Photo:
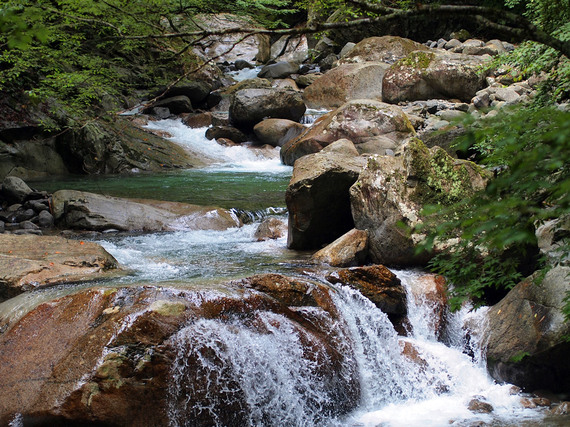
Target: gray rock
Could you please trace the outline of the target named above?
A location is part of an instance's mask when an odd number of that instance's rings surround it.
[[[254,238],[258,241],[263,241],[271,239],[277,239],[283,237],[287,232],[287,225],[281,220],[277,218],[273,217],[268,217],[263,220],[256,230],[254,234]]]
[[[413,51],[421,50],[428,51],[427,47],[412,40],[395,36],[383,36],[381,37],[373,37],[365,38],[355,45],[353,49],[340,60],[340,64],[350,63],[381,62],[391,64],[405,57]]]
[[[5,224],[4,222],[0,220],[0,234],[5,232]]]
[[[350,207],[349,188],[356,180],[365,163],[365,159],[358,156],[358,152],[351,141],[345,139],[334,142],[318,153],[302,157],[295,162],[292,178],[286,192],[286,202],[289,213],[288,224],[288,247],[295,249],[316,249],[333,241],[354,227]]]
[[[267,119],[255,125],[253,131],[262,144],[268,144],[275,147],[281,147],[287,142],[297,137],[307,130],[305,126],[297,122],[285,119]]]
[[[495,99],[499,101],[504,101],[510,103],[516,103],[520,98],[520,96],[515,89],[508,87],[506,88],[498,88],[493,91],[495,96]]]
[[[45,210],[49,210],[49,205],[48,207],[49,201],[47,200],[43,201],[35,200],[29,200],[23,205],[27,208],[30,208],[34,210],[34,211],[38,213]]]
[[[342,64],[326,73],[314,81],[314,83],[307,87],[303,94],[303,99],[309,108],[322,109],[330,109],[339,107],[348,101],[358,99],[371,99],[382,100],[382,80],[389,65],[381,62],[366,62],[362,63],[354,63]]]
[[[225,138],[230,140],[236,143],[242,143],[247,141],[248,137],[243,132],[236,128],[231,126],[214,126],[209,128],[208,128],[205,134],[206,138],[210,140],[215,139]]]
[[[35,216],[36,214],[34,210],[32,209],[26,209],[25,211],[21,211],[17,213],[14,219],[14,221],[19,223],[25,221],[29,220]]]
[[[351,42],[347,42],[340,51],[339,56],[341,59],[350,53],[352,50],[356,45],[355,43]]]
[[[564,250],[563,252],[564,245],[570,244],[570,214],[556,219],[547,221],[540,225],[536,230],[536,236],[541,254],[549,259],[551,264],[554,265],[560,264],[565,265],[570,265],[570,257],[563,258]]]
[[[14,176],[8,176],[3,180],[2,185],[2,192],[11,200],[18,202],[23,202],[33,191],[22,179]]]
[[[142,111],[147,114],[151,112],[155,108],[161,107],[169,109],[170,113],[175,114],[187,113],[193,111],[192,104],[190,100],[187,96],[183,95],[179,95],[177,96],[160,99],[154,103],[148,108]]]
[[[340,139],[347,139],[351,141],[357,146],[363,143],[379,141],[378,137],[389,138],[398,147],[409,138],[416,134],[406,115],[399,107],[374,100],[366,99],[348,101],[337,109],[323,116],[311,126],[307,132],[283,145],[280,155],[284,164],[293,165],[296,160],[304,155],[317,152],[328,145]],[[394,149],[387,145],[385,148]]]
[[[293,74],[297,73],[299,70],[299,66],[294,63],[283,61],[277,63],[269,65],[264,66],[257,75],[259,78],[280,79],[286,78]]]
[[[232,95],[230,103],[229,116],[231,123],[238,128],[251,129],[265,118],[279,118],[299,121],[305,112],[306,107],[299,92],[290,90],[276,89],[268,88],[266,89],[245,89],[238,91]]]
[[[221,230],[241,225],[229,211],[205,206],[198,206],[181,203],[156,201],[152,200],[133,200],[110,197],[85,192],[66,190],[59,190],[52,195],[54,219],[67,228],[101,231],[112,228],[124,231],[153,231],[185,229],[216,229]]]
[[[458,47],[462,45],[462,43],[457,39],[451,39],[446,43],[444,47],[446,50],[450,50]]]
[[[25,220],[27,221],[22,221],[20,224],[20,228],[24,230],[38,230],[39,228],[39,226],[38,226],[31,221]]]
[[[166,119],[171,116],[171,113],[168,107],[153,107],[151,111],[151,114],[158,119]]]
[[[468,103],[486,84],[485,74],[481,72],[481,67],[486,60],[482,57],[452,53],[445,51],[438,51],[426,52],[420,51],[411,53],[408,57],[394,64],[386,71],[382,84],[382,97],[385,102],[396,103],[403,101],[408,101],[434,99],[458,99]]]
[[[440,146],[429,149],[418,138],[412,138],[403,148],[403,155],[399,157],[377,156],[369,156],[367,165],[350,191],[352,215],[356,228],[369,231],[369,254],[372,262],[389,265],[411,265],[420,264],[426,261],[426,255],[415,254],[415,247],[421,240],[421,236],[410,234],[399,225],[403,223],[412,228],[422,220],[421,211],[424,204],[440,203],[444,205],[460,200],[468,195],[484,188],[487,177],[472,163],[453,159]],[[451,174],[442,174],[441,170],[451,170]]]
[[[38,219],[38,225],[42,228],[48,228],[54,225],[54,219],[50,212],[46,210],[39,212]]]

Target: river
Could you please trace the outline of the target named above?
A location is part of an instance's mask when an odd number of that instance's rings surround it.
[[[199,337],[179,332],[179,369],[174,372],[170,393],[180,393],[184,379],[184,360],[189,341],[196,345],[224,344],[220,359],[232,366],[235,377],[250,404],[250,425],[335,426],[398,426],[545,425],[543,414],[537,410],[524,409],[520,403],[520,396],[511,394],[511,385],[498,385],[487,375],[480,337],[484,310],[470,311],[468,307],[450,317],[446,344],[437,341],[435,332],[427,320],[431,312],[429,303],[415,300],[409,292],[408,304],[411,334],[405,338],[399,337],[385,314],[354,290],[340,286],[336,288],[334,301],[347,326],[343,332],[356,350],[352,356],[358,370],[362,398],[357,410],[341,418],[323,417],[318,411],[318,400],[327,397],[320,393],[318,378],[304,376],[303,363],[310,363],[299,356],[299,346],[293,334],[286,327],[273,329],[272,333],[260,335],[208,320],[192,329],[203,331]],[[286,237],[259,243],[252,235],[263,217],[273,215],[285,221],[284,191],[293,169],[280,164],[277,150],[263,153],[244,147],[223,147],[203,137],[204,129],[193,130],[185,127],[177,119],[150,123],[149,127],[169,132],[177,143],[207,152],[215,160],[206,168],[165,173],[160,175],[140,173],[129,176],[67,179],[42,182],[43,189],[53,191],[62,188],[83,190],[118,196],[150,198],[224,207],[250,213],[251,223],[224,231],[182,231],[150,234],[104,234],[93,237],[133,273],[120,279],[119,283],[153,282],[186,287],[199,282],[218,282],[259,273],[275,272],[294,275],[307,275],[316,280],[324,280],[318,268],[307,263],[308,254],[287,250]],[[476,414],[466,408],[473,398],[492,404],[494,411],[490,414]],[[415,347],[423,363],[412,363],[401,355],[400,347],[406,342]],[[421,272],[413,271],[395,271],[406,288],[410,288]],[[171,425],[192,425],[191,421],[180,416],[180,408],[170,407]],[[25,305],[33,305],[33,296],[23,295],[11,301],[15,313]],[[55,297],[69,291],[60,288],[45,291],[42,299]],[[468,329],[471,339],[466,340]]]

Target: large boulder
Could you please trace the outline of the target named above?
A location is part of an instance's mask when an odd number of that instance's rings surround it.
[[[508,382],[524,388],[529,391],[546,388],[556,392],[570,392],[570,366],[567,361],[570,350],[570,343],[567,338],[570,334],[570,324],[565,318],[563,311],[565,297],[570,291],[570,267],[559,266],[549,270],[543,278],[540,273],[533,275],[517,285],[498,303],[488,309],[487,346],[486,354],[489,371],[495,380]]]
[[[354,224],[351,213],[348,190],[356,180],[366,161],[360,157],[353,144],[347,140],[339,140],[317,153],[303,157],[295,163],[293,174],[286,192],[286,202],[289,213],[288,226],[288,247],[295,249],[314,249],[326,245],[353,228]]]
[[[425,204],[449,204],[467,197],[484,188],[489,177],[473,163],[454,159],[439,147],[427,148],[418,138],[413,138],[405,145],[403,157],[378,156],[374,155],[369,158],[366,167],[350,190],[352,212],[356,228],[369,231],[369,252],[372,262],[390,265],[410,265],[421,264],[426,261],[425,255],[416,255],[415,246],[422,240],[422,236],[408,233],[422,220],[421,211]]]
[[[150,114],[153,108],[167,108],[170,113],[175,114],[188,113],[193,111],[192,104],[190,98],[185,95],[176,95],[178,96],[165,97],[158,100],[148,105],[143,111],[146,114]]]
[[[347,413],[359,404],[360,394],[357,366],[353,363],[353,352],[326,286],[276,275],[255,277],[224,285],[197,285],[189,289],[142,285],[119,288],[96,287],[42,302],[18,318],[11,319],[0,338],[0,422],[5,426],[16,416],[30,424],[55,425],[181,425],[191,421],[195,426],[224,425],[254,425],[275,417],[277,423],[293,424],[298,421],[297,405],[302,405],[303,414],[316,414],[309,423],[319,424],[319,416],[330,417]],[[287,405],[292,395],[296,403],[294,408]],[[268,403],[266,399],[274,399],[280,405]],[[307,392],[306,387],[309,383],[314,393]]]
[[[24,292],[43,287],[85,280],[90,280],[108,277],[120,273],[117,261],[104,249],[100,245],[93,243],[67,239],[56,236],[47,236],[0,234],[0,302],[4,301]]]
[[[391,64],[407,56],[412,52],[420,50],[426,51],[430,50],[425,46],[412,40],[395,36],[383,36],[379,37],[369,37],[362,40],[353,47],[350,52],[343,56],[339,62],[344,63],[381,62]]]
[[[328,276],[327,280],[332,283],[338,283],[352,287],[358,290],[384,312],[390,316],[401,317],[407,313],[407,301],[406,292],[397,276],[383,265],[371,265],[373,266],[358,267],[340,270]]]
[[[186,204],[182,203],[135,199],[125,199],[72,190],[61,190],[54,193],[52,197],[52,207],[55,219],[59,224],[71,229],[93,230],[100,231],[110,229],[116,229],[126,231],[159,231],[183,229],[215,229],[220,230],[240,226],[239,222],[231,212],[222,209]]]
[[[46,137],[48,136],[37,139],[20,139],[11,141],[9,144],[0,140],[0,180],[8,176],[17,176],[25,180],[54,175],[67,175],[69,171],[62,157],[57,150],[55,137]]]
[[[322,249],[313,254],[312,259],[318,262],[322,262],[335,267],[346,267],[362,265],[366,261],[368,254],[368,233],[364,230],[353,229],[340,237]]]
[[[262,144],[268,144],[275,147],[280,147],[290,140],[296,138],[306,130],[306,127],[302,124],[291,120],[283,119],[266,119],[255,125],[253,131]]]
[[[232,95],[230,102],[229,117],[232,124],[239,128],[250,129],[256,124],[267,118],[278,118],[299,121],[305,112],[306,108],[300,93],[294,90],[272,89],[269,88],[265,89],[245,89],[238,91]]]
[[[385,72],[389,67],[389,65],[381,62],[369,62],[360,64],[347,64],[341,65],[332,69],[320,77],[304,90],[303,97],[307,107],[317,109],[331,109],[339,107],[348,101],[356,99],[371,99],[382,100],[382,80]]]
[[[486,74],[480,70],[485,62],[485,57],[436,51],[414,51],[406,57],[393,64],[386,72],[383,81],[382,94],[384,102],[395,103],[406,101],[423,100],[436,98],[451,99],[458,99],[469,103],[476,93],[486,85]]]
[[[363,99],[350,101],[333,111],[322,116],[303,134],[299,138],[291,140],[282,147],[280,155],[283,162],[288,165],[293,165],[298,158],[311,153],[315,153],[335,141],[346,138],[353,142],[360,153],[369,153],[386,154],[386,150],[396,151],[403,142],[416,134],[408,118],[399,107],[387,104],[374,100]]]
[[[62,133],[57,139],[56,145],[57,149],[71,173],[83,174],[87,173],[96,174],[131,172],[135,170],[146,170],[155,171],[176,168],[187,168],[206,165],[206,159],[189,153],[180,146],[166,139],[154,135],[133,125],[130,121],[123,119],[116,119],[111,123],[104,123],[100,121],[91,122],[79,128]]]
[[[3,181],[0,187],[1,192],[8,200],[19,203],[23,203],[33,192],[33,191],[21,178],[13,176],[7,176]]]

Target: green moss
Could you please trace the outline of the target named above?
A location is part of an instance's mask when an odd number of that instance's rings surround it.
[[[530,353],[525,351],[520,351],[516,353],[516,354],[509,358],[509,362],[513,363],[517,363],[521,362],[524,358],[530,356]]]
[[[406,148],[406,164],[408,179],[414,179],[417,183],[414,199],[421,204],[438,204],[449,205],[473,194],[474,191],[467,165],[460,161],[455,160],[439,147],[429,150],[421,140],[413,138]]]
[[[435,56],[435,54],[431,52],[421,51],[414,51],[404,58],[397,62],[397,65],[422,69],[423,70],[429,67]]]

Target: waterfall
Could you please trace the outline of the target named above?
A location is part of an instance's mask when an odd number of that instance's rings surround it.
[[[212,140],[208,140],[205,136],[207,128],[191,128],[187,126],[179,119],[167,119],[156,121],[150,121],[146,127],[152,130],[164,132],[170,135],[169,139],[180,145],[189,152],[207,161],[210,165],[208,169],[215,171],[233,171],[238,172],[275,173],[291,172],[292,168],[281,163],[279,155],[279,148],[261,148],[252,146],[246,143],[234,146],[223,146]]]
[[[398,335],[386,315],[357,291],[341,285],[330,292],[340,319],[334,320],[321,310],[302,307],[306,314],[312,310],[316,323],[329,322],[328,336],[342,344],[337,348],[343,355],[344,365],[340,376],[347,378],[353,375],[358,379],[358,409],[349,414],[334,411],[334,404],[345,391],[331,387],[330,378],[319,374],[318,364],[328,357],[326,353],[307,354],[307,342],[312,339],[292,321],[280,314],[258,311],[225,322],[209,319],[198,319],[175,336],[176,360],[172,373],[173,379],[170,389],[170,419],[173,426],[192,425],[206,415],[218,425],[322,426],[384,426],[447,425],[451,422],[483,422],[533,419],[538,414],[522,408],[519,397],[510,395],[510,385],[496,385],[488,376],[480,355],[473,357],[463,352],[464,339],[448,347],[439,342],[418,323],[419,319],[431,309],[427,304],[411,300],[410,309],[419,311],[411,315],[412,328],[421,332],[404,338]],[[474,397],[495,407],[492,414],[477,414],[468,410],[468,404]],[[466,320],[477,315],[466,311],[450,317],[451,327],[464,331]],[[415,280],[414,273],[398,272],[405,283]],[[403,353],[403,348],[411,348],[412,357]]]

